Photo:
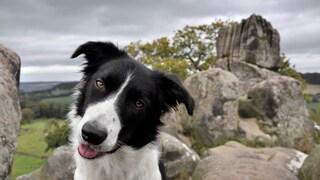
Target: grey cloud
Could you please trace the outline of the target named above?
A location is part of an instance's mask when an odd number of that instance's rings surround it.
[[[221,18],[235,20],[246,18],[253,13],[260,14],[272,23],[273,27],[279,30],[281,37],[281,50],[287,54],[300,53],[320,53],[320,0],[284,0],[280,1],[276,0],[264,1],[241,0],[237,1],[229,0],[224,1],[212,0],[178,0],[174,1],[168,0],[159,1],[143,0],[132,1],[126,0],[121,1],[117,0],[94,0],[90,1],[86,0],[69,1],[61,0],[16,0],[14,1],[2,1],[0,7],[0,42],[18,52],[23,61],[22,66],[43,66],[55,64],[66,65],[66,61],[70,56],[74,49],[86,41],[93,40],[110,40],[122,46],[130,42],[140,40],[148,41],[163,36],[171,36],[175,30],[189,24],[209,23],[208,19]],[[79,65],[79,62],[69,61],[73,65]],[[28,79],[33,77],[28,75]]]

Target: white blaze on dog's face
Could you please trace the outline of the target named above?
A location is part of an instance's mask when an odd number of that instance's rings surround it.
[[[112,150],[115,146],[117,142],[119,133],[121,129],[121,125],[120,118],[117,112],[118,107],[117,106],[118,99],[124,89],[128,84],[131,78],[131,74],[129,74],[119,89],[108,96],[103,97],[101,101],[95,103],[89,104],[84,113],[83,117],[77,127],[77,134],[82,138],[78,141],[81,143],[86,143],[85,139],[83,139],[83,126],[88,123],[98,130],[105,131],[107,135],[106,139],[100,144],[97,150],[104,152],[108,152]],[[104,83],[99,81],[93,83],[100,83]],[[106,88],[101,86],[102,90]]]
[[[84,76],[78,88],[73,110],[68,114],[71,121],[72,138],[71,140],[81,156],[86,159],[94,159],[103,155],[114,153],[123,145],[138,149],[149,143],[157,140],[158,132],[158,128],[162,125],[160,118],[163,114],[174,108],[180,103],[184,103],[189,114],[193,114],[194,102],[192,98],[175,76],[170,76],[160,72],[150,70],[142,64],[129,57],[125,52],[120,50],[111,43],[92,42],[88,42],[77,49],[72,58],[85,54],[86,62],[83,70]]]

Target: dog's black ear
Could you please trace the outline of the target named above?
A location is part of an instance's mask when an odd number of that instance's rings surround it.
[[[110,42],[96,42],[90,41],[78,47],[72,55],[71,58],[75,58],[82,54],[84,54],[86,59],[87,59],[88,63],[95,63],[98,61],[105,61],[103,62],[119,57],[128,55],[125,52],[125,51],[119,49],[117,46]]]
[[[176,108],[178,104],[182,103],[185,104],[188,114],[191,115],[193,114],[194,106],[194,100],[189,93],[184,87],[176,75],[164,75],[163,73],[161,78],[160,76],[160,86],[161,92],[165,102],[165,107],[166,105],[165,111],[167,111],[171,108]]]

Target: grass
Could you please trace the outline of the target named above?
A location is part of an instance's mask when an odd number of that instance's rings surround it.
[[[308,109],[312,109],[316,111],[320,114],[320,103],[308,103],[307,105]]]
[[[21,126],[18,139],[18,145],[17,152],[21,152],[33,154],[39,156],[48,156],[53,152],[51,151],[45,152],[47,145],[44,140],[44,134],[43,132],[46,125],[49,120],[47,119],[42,119],[38,120],[34,120],[29,124],[25,124]],[[16,154],[13,162],[11,179],[15,179],[21,175],[30,173],[38,169],[45,163],[46,159],[31,157],[19,154]],[[64,121],[59,121],[59,123],[64,123]]]
[[[49,103],[64,104],[71,104],[72,100],[72,97],[70,96],[65,96],[67,97],[63,97],[47,98],[46,98],[41,101],[45,101]]]

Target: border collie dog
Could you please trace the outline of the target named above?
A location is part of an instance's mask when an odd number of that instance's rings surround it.
[[[119,49],[113,44],[109,42],[87,42],[76,49],[71,58],[75,58],[82,54],[85,54],[85,63],[83,66],[83,76],[76,88],[75,93],[75,101],[68,116],[72,133],[70,138],[74,152],[74,156],[76,164],[76,169],[74,179],[79,180],[156,180],[165,179],[164,167],[159,159],[160,154],[158,138],[159,134],[159,128],[163,123],[159,120],[164,114],[172,109],[176,109],[177,105],[181,103],[185,104],[188,114],[192,115],[194,107],[194,100],[183,86],[176,76],[172,75],[168,75],[158,71],[154,71],[149,69],[145,66],[129,57],[125,51]]]

